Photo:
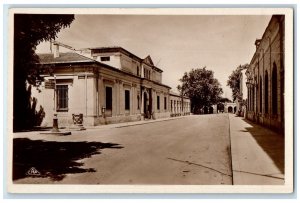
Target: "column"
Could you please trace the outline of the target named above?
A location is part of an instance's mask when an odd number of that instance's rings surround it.
[[[123,86],[123,82],[121,81],[120,80],[119,89],[119,103],[117,104],[119,107],[119,111],[121,115],[124,115],[125,113],[125,101],[124,103],[125,99],[125,95]]]
[[[120,81],[118,80],[117,79],[115,84],[116,98],[116,115],[120,115],[120,104],[119,106],[120,102]]]
[[[144,94],[143,87],[141,87],[141,103],[140,108],[141,116],[141,120],[144,120]]]

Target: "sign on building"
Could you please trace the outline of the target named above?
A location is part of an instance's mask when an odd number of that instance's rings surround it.
[[[55,87],[55,82],[51,80],[47,81],[45,81],[45,89],[54,89]]]

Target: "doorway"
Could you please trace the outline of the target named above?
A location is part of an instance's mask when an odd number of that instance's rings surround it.
[[[149,109],[148,100],[148,96],[146,92],[143,93],[144,95],[143,94],[144,98],[144,105],[143,103],[144,109],[143,108],[144,111],[144,118],[149,118]]]

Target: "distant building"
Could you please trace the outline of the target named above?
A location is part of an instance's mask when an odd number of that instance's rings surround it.
[[[210,106],[203,106],[200,113],[203,114],[213,114],[218,113],[217,105],[212,105]]]
[[[171,117],[178,116],[186,115],[190,115],[190,100],[189,98],[184,96],[180,96],[180,95],[173,92],[170,92],[170,109]]]
[[[248,90],[247,113],[247,118],[268,127],[282,131],[284,130],[284,82],[285,38],[285,19],[284,15],[273,15],[261,39],[255,40],[256,49],[247,72],[247,86]]]
[[[52,126],[53,113],[57,115],[60,126],[67,126],[73,123],[73,115],[82,115],[84,125],[95,125],[151,119],[170,117],[172,112],[176,110],[171,108],[171,100],[174,101],[176,96],[170,94],[170,87],[162,83],[162,70],[154,65],[150,56],[143,59],[120,47],[104,47],[92,48],[81,50],[73,50],[67,53],[59,53],[59,46],[70,48],[56,41],[53,45],[53,53],[45,54],[39,54],[42,74],[45,80],[40,88],[41,92],[33,92],[33,96],[38,99],[38,104],[44,108],[46,114],[42,125]],[[184,98],[176,107],[178,112],[182,115],[189,112],[190,102],[189,98]]]
[[[224,112],[227,113],[236,113],[237,110],[236,103],[232,102],[225,102],[224,107]]]

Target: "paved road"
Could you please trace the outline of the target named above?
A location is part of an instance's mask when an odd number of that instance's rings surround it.
[[[45,155],[47,160],[46,164],[63,165],[71,170],[61,169],[57,169],[62,175],[57,178],[17,178],[14,183],[52,183],[75,184],[218,184],[232,184],[232,175],[231,164],[228,114],[215,114],[211,115],[190,116],[168,121],[158,122],[112,129],[89,129],[86,131],[75,131],[69,136],[60,137],[51,135],[43,135],[20,133],[14,135],[15,139],[14,144],[20,142],[19,146],[30,146],[26,148],[33,150],[31,142],[40,142],[41,149],[37,149],[36,154],[40,154],[43,158],[43,154],[49,147],[49,151],[56,149],[60,151],[65,151],[66,157],[62,157],[56,154]],[[87,152],[87,146],[91,156],[86,158],[80,153]],[[112,144],[101,145],[100,152],[95,143],[110,143]],[[69,160],[76,161],[77,165],[68,166]],[[74,148],[75,144],[67,145],[71,142],[80,143],[77,148]],[[99,154],[90,153],[93,148],[99,151]],[[65,159],[56,164],[55,160],[60,158]],[[19,153],[25,156],[26,152],[22,151]],[[78,169],[88,169],[83,172]],[[89,143],[94,143],[92,147]],[[31,139],[22,139],[22,137]],[[19,157],[20,162],[23,160]],[[15,163],[21,165],[22,163]]]

